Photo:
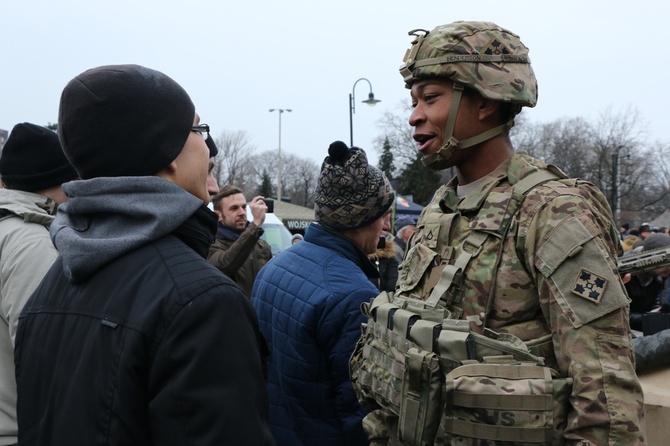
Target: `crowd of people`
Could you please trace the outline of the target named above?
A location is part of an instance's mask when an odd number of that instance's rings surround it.
[[[632,329],[643,333],[643,315],[652,312],[670,313],[670,266],[663,266],[656,269],[633,275],[625,284],[630,301],[630,324]],[[642,252],[666,248],[670,248],[670,241],[669,228],[665,227],[656,228],[644,223],[636,229],[631,229],[629,224],[625,223],[620,228],[623,252],[623,258],[633,256]]]
[[[329,146],[317,182],[314,221],[303,235],[294,235],[291,246],[275,257],[261,236],[268,207],[262,195],[249,200],[240,187],[216,184],[210,170],[218,149],[185,89],[166,74],[138,65],[102,65],[75,76],[63,89],[58,110],[58,133],[28,122],[15,125],[0,157],[0,294],[4,329],[0,331],[0,445],[124,444],[349,445],[440,444],[446,441],[513,442],[541,435],[546,443],[643,445],[645,441],[643,394],[636,372],[631,327],[638,327],[633,315],[661,309],[668,296],[665,270],[625,280],[615,273],[619,254],[670,246],[667,229],[616,227],[604,196],[592,183],[569,178],[556,167],[515,151],[508,133],[518,112],[537,103],[537,83],[526,48],[517,35],[490,22],[455,22],[428,30],[415,29],[400,72],[414,107],[409,120],[426,169],[456,168],[456,177],[438,190],[417,221],[405,215],[394,219],[395,192],[382,171],[369,164],[365,150],[336,141]],[[555,403],[560,410],[531,428],[512,418],[477,415],[474,424],[442,423],[439,429],[420,430],[420,415],[445,420],[451,407],[424,398],[415,407],[416,357],[430,358],[440,353],[441,325],[447,318],[465,322],[472,336],[493,336],[520,345],[568,389]],[[412,325],[425,316],[436,351],[425,351],[410,342]],[[362,397],[362,386],[385,389],[390,382],[403,382],[382,398]],[[362,357],[386,365],[373,377]],[[465,339],[451,347],[470,352]],[[374,325],[384,311],[387,325]],[[505,361],[499,367],[529,367]],[[480,398],[477,391],[458,400]],[[387,304],[372,305],[382,295]]]

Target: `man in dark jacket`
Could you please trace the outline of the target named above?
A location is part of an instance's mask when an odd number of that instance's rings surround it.
[[[273,441],[266,423],[267,400],[262,367],[264,346],[251,305],[235,284],[204,260],[216,228],[216,216],[204,204],[210,200],[207,184],[209,150],[205,141],[210,127],[202,124],[188,95],[174,80],[159,72],[132,64],[93,68],[72,79],[61,93],[58,128],[64,152],[82,179],[63,185],[69,201],[60,207],[51,228],[51,238],[61,254],[22,311],[16,343],[16,372],[18,388],[19,443],[23,445],[131,444],[152,445],[216,444],[272,445]]]
[[[272,353],[269,360],[268,373],[270,409],[270,425],[278,445],[295,446],[360,446],[369,444],[360,423],[367,412],[358,404],[348,373],[348,362],[359,336],[364,317],[359,307],[380,293],[369,279],[379,274],[366,256],[375,252],[387,213],[393,203],[395,194],[382,172],[368,164],[365,152],[357,148],[348,149],[343,142],[332,143],[323,165],[316,190],[315,221],[309,228],[302,242],[290,247],[272,260],[261,270],[254,284],[252,303],[258,314],[261,330],[268,341]]]
[[[254,197],[249,204],[253,221],[247,221],[247,203],[243,192],[238,186],[226,185],[212,199],[212,205],[219,220],[216,240],[209,249],[208,261],[236,282],[245,293],[250,297],[255,278],[260,270],[272,257],[272,251],[267,242],[261,238],[264,232],[262,226],[268,208],[262,196]]]

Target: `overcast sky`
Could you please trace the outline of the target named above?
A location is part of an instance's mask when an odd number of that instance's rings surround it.
[[[539,103],[525,115],[532,122],[548,122],[559,118],[579,116],[593,122],[608,108],[616,112],[633,106],[647,126],[649,140],[670,143],[670,124],[667,117],[669,40],[667,35],[670,4],[667,0],[642,1],[604,0],[513,1],[385,0],[236,0],[172,1],[168,0],[52,1],[15,0],[2,2],[0,13],[0,128],[7,130],[24,120],[42,125],[56,121],[60,93],[69,80],[86,69],[107,64],[136,63],[162,71],[180,83],[192,97],[203,123],[209,123],[215,136],[224,131],[245,130],[258,152],[278,148],[278,112],[270,113],[269,108],[293,109],[282,115],[282,150],[321,163],[332,140],[349,141],[349,95],[357,79],[368,78],[379,104],[372,108],[360,103],[370,92],[365,80],[355,87],[356,111],[353,117],[354,144],[366,149],[373,163],[377,161],[372,141],[380,133],[378,122],[385,111],[393,110],[410,97],[397,70],[412,39],[406,33],[413,28],[429,29],[456,20],[490,20],[516,33],[530,49],[530,57],[539,82]]]

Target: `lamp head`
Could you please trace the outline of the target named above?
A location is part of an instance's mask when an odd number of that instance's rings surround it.
[[[377,103],[382,101],[381,100],[375,99],[374,94],[371,92],[370,92],[367,100],[363,100],[362,103],[368,104],[369,106],[373,106]]]

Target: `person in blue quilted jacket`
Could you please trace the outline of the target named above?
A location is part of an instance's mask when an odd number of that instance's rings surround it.
[[[380,293],[369,279],[378,277],[378,272],[367,256],[375,252],[387,213],[395,199],[395,192],[382,172],[369,164],[364,151],[338,141],[331,144],[322,166],[316,191],[315,220],[310,226],[302,242],[290,247],[265,265],[255,280],[252,296],[252,303],[258,315],[261,330],[271,350],[268,365],[269,424],[278,446],[345,446],[368,445],[361,423],[367,411],[358,404],[349,376],[348,362],[360,334],[364,317],[360,310],[361,303],[370,301]]]

